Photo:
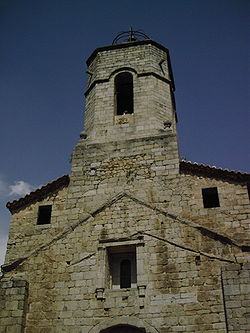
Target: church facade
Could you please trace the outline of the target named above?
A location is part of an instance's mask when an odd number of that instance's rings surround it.
[[[20,199],[6,204],[12,214],[7,251],[0,281],[0,333],[105,333],[230,332],[245,333],[250,331],[250,262],[249,186],[250,175],[180,160],[177,140],[173,77],[168,49],[149,39],[138,40],[134,38],[129,41],[96,49],[87,61],[88,85],[86,92],[85,127],[73,152],[71,174],[59,178]]]

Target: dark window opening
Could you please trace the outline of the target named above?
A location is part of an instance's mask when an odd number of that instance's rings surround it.
[[[108,250],[109,273],[110,281],[110,286],[112,289],[131,288],[136,287],[137,281],[136,255],[136,246],[119,246],[117,247],[110,247]]]
[[[37,224],[40,225],[46,224],[50,224],[51,220],[51,217],[52,205],[47,205],[43,206],[39,206],[38,217]]]
[[[122,260],[120,264],[120,288],[130,288],[131,286],[131,264],[130,260]]]
[[[195,258],[195,262],[197,266],[201,264],[201,257],[200,256],[196,256]]]
[[[202,189],[203,202],[204,208],[209,208],[218,207],[220,206],[218,192],[217,187],[214,187],[210,188],[206,188]]]
[[[132,74],[127,72],[125,72],[118,74],[115,78],[115,88],[116,110],[116,114],[118,115],[131,114],[134,112],[133,107],[133,78]]]
[[[249,200],[250,200],[250,183],[247,183],[247,188]]]

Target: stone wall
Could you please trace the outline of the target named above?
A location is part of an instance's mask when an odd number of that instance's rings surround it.
[[[66,227],[67,221],[64,213],[65,209],[65,203],[68,187],[54,193],[53,193],[43,200],[34,203],[23,209],[19,212],[14,214],[10,225],[6,256],[5,259],[5,263],[9,263],[28,256],[39,249],[43,245],[45,241],[48,241],[54,237]],[[38,213],[38,209],[40,205],[52,205],[52,209],[51,224],[37,225]]]
[[[24,332],[26,316],[27,307],[28,289],[28,282],[20,278],[12,278],[10,279],[6,278],[0,280],[0,333],[22,333]]]
[[[109,318],[111,323],[114,319],[129,316],[156,328],[160,333],[181,331],[190,332],[226,332],[226,325],[221,284],[221,266],[234,261],[235,255],[240,252],[233,247],[202,235],[191,221],[178,218],[153,204],[126,194],[120,194],[105,202],[92,204],[96,207],[81,220],[67,228],[51,242],[44,237],[44,246],[18,266],[15,271],[25,275],[30,284],[29,297],[29,307],[25,333],[60,332],[88,333]],[[138,284],[136,288],[121,290],[114,290],[110,287],[105,259],[99,254],[102,250],[106,256],[109,247],[127,245],[135,244],[138,248]],[[5,272],[5,278],[11,277],[12,272]]]
[[[224,288],[224,292],[226,313],[228,332],[244,332],[246,333],[250,331],[250,263],[241,265],[239,264],[232,264],[223,268],[222,271],[222,280]]]

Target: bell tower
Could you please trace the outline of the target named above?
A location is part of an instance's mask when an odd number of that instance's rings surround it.
[[[90,56],[87,61],[88,86],[85,94],[86,100],[85,119],[84,124],[85,130],[81,134],[81,138],[85,140],[89,143],[94,143],[116,141],[139,138],[158,135],[168,131],[172,133],[176,133],[176,121],[174,97],[174,84],[168,49],[147,37],[144,33],[132,30],[119,34],[114,40],[112,45],[98,48]]]
[[[72,171],[69,191],[72,191],[72,197],[77,195],[79,188],[95,195],[95,200],[103,199],[103,194],[108,195],[135,186],[142,189],[141,185],[147,178],[147,182],[154,182],[155,178],[168,179],[175,177],[179,172],[179,156],[176,129],[176,119],[174,97],[174,85],[168,50],[142,33],[132,30],[118,35],[110,46],[106,46],[96,49],[87,60],[87,66],[88,82],[85,94],[86,98],[84,130],[80,135],[80,139],[73,152],[72,159]],[[85,205],[88,199],[84,198]]]

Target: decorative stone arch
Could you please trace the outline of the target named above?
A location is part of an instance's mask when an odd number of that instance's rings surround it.
[[[159,333],[159,331],[149,324],[143,320],[135,317],[126,317],[110,318],[103,321],[99,323],[90,329],[88,333],[105,333],[105,330],[112,328],[126,326],[129,328],[129,326],[138,329],[138,332],[147,333]],[[82,331],[82,333],[85,333],[85,331]]]
[[[119,73],[124,72],[130,72],[135,74],[136,75],[137,75],[137,71],[134,68],[130,67],[121,67],[117,69],[112,72],[109,76],[108,80],[112,79],[111,78],[115,76]]]

